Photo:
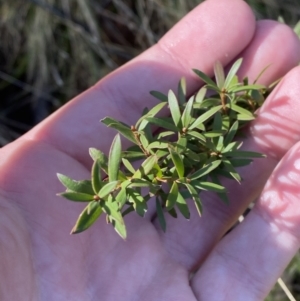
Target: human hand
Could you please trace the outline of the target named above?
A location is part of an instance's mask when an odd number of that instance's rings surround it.
[[[149,90],[166,91],[175,88],[181,76],[185,76],[191,93],[200,85],[190,69],[196,68],[212,75],[214,61],[219,60],[226,66],[236,57],[244,57],[240,75],[254,79],[265,65],[272,64],[259,82],[267,85],[285,74],[299,62],[300,47],[298,39],[287,26],[271,21],[256,22],[249,7],[242,0],[209,0],[194,10],[178,24],[156,45],[110,75],[58,111],[28,133],[1,150],[0,189],[0,296],[1,300],[101,300],[105,301],[208,300],[263,300],[289,261],[299,248],[300,238],[300,215],[297,203],[300,193],[298,185],[300,173],[299,154],[300,123],[298,113],[300,105],[298,101],[300,69],[296,68],[288,73],[260,110],[259,116],[253,123],[244,143],[247,149],[265,153],[268,157],[240,170],[244,180],[240,186],[232,181],[227,183],[231,205],[226,206],[210,194],[203,195],[203,217],[199,218],[191,206],[191,218],[189,222],[182,218],[167,220],[168,230],[163,234],[154,216],[155,209],[150,207],[144,220],[132,213],[125,218],[129,237],[124,242],[102,218],[89,230],[79,235],[68,235],[82,207],[55,196],[62,188],[55,174],[59,172],[79,180],[88,178],[91,164],[87,150],[92,146],[108,152],[114,132],[99,123],[100,119],[108,115],[130,124],[135,123],[145,105],[149,107],[156,102],[149,94]],[[258,201],[244,222],[220,240],[252,200],[258,197]],[[190,282],[189,272],[202,265]],[[267,180],[267,184],[259,198],[262,187]]]

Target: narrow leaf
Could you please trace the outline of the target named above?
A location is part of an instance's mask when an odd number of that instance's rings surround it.
[[[248,151],[241,151],[235,150],[237,151],[232,151],[224,153],[223,154],[227,156],[230,156],[234,158],[263,158],[267,156],[261,153]]]
[[[154,155],[150,156],[142,163],[142,164],[140,168],[136,171],[132,177],[133,178],[141,178],[143,176],[148,174],[152,169],[154,165],[157,161],[157,157]]]
[[[226,188],[218,184],[211,182],[207,182],[193,181],[192,180],[191,185],[197,188],[198,189],[202,190],[206,190],[220,193],[224,193],[226,192]]]
[[[205,175],[209,173],[219,166],[222,161],[220,160],[216,160],[206,165],[194,173],[189,177],[192,180],[194,180],[204,176]]]
[[[226,146],[233,141],[234,138],[236,134],[239,127],[239,122],[237,121],[236,120],[233,124],[225,137],[224,144]]]
[[[125,240],[127,237],[127,232],[126,228],[125,223],[122,223],[116,220],[113,220],[112,218],[111,223],[115,230],[119,235],[119,236]]]
[[[227,75],[226,80],[225,78],[224,88],[228,89],[229,88],[231,83],[233,79],[236,75],[242,63],[243,59],[241,58],[240,58],[233,64],[230,70]]]
[[[166,232],[166,221],[164,215],[163,209],[160,202],[158,198],[156,198],[156,211],[158,219],[158,220],[163,231],[164,232]]]
[[[98,196],[102,199],[104,198],[109,194],[115,189],[119,182],[117,181],[114,181],[110,182],[106,184],[102,187],[98,193]]]
[[[189,209],[185,200],[181,194],[182,193],[178,192],[176,203],[176,205],[179,210],[184,217],[189,220],[190,218],[190,213]]]
[[[181,116],[181,114],[178,101],[173,91],[171,90],[169,90],[168,97],[168,101],[171,114],[173,120],[176,127],[180,130],[182,129]]]
[[[228,171],[233,178],[239,183],[240,183],[242,179],[241,178],[237,171],[236,171],[232,165],[229,160],[223,160],[222,162],[224,167],[226,171]]]
[[[128,170],[129,171],[134,174],[135,173],[135,169],[134,168],[131,164],[126,158],[122,158],[122,162],[124,165]]]
[[[71,232],[71,234],[74,234],[82,232],[89,228],[91,225],[95,223],[95,222],[103,212],[98,202],[94,201],[93,201],[86,207],[80,215],[76,223]]]
[[[193,110],[194,96],[192,96],[187,103],[183,112],[182,115],[181,119],[183,127],[188,128],[190,124],[191,123]]]
[[[167,102],[168,101],[168,97],[164,94],[158,91],[150,91],[150,94],[156,98],[163,102]]]
[[[207,88],[205,86],[201,88],[197,93],[195,99],[195,103],[202,103],[207,92]]]
[[[160,149],[167,149],[169,147],[169,143],[167,142],[159,141],[155,141],[151,143],[150,143],[147,148],[147,149],[151,149],[155,148]]]
[[[94,196],[89,194],[83,193],[74,192],[68,191],[70,192],[64,192],[57,195],[60,196],[61,196],[69,200],[77,202],[88,202],[92,201]]]
[[[188,184],[185,184],[185,185],[190,193],[195,204],[197,211],[200,217],[202,214],[202,206],[201,201],[197,192],[192,185]]]
[[[175,166],[177,173],[179,177],[180,178],[184,177],[184,164],[182,159],[180,155],[176,152],[171,149],[169,149],[169,151],[171,155],[172,160]]]
[[[231,109],[236,112],[241,113],[239,114],[245,115],[250,117],[254,117],[253,113],[244,108],[241,107],[232,103],[230,104],[228,104],[225,106]]]
[[[108,167],[108,172],[109,180],[110,182],[115,181],[118,179],[118,175],[120,167],[121,155],[121,140],[119,135],[116,135],[112,143],[109,154]]]
[[[205,122],[206,121],[222,108],[222,105],[220,105],[215,107],[214,107],[210,109],[210,110],[203,114],[198,117],[190,127],[189,125],[189,129],[193,129],[197,127],[198,127],[198,125]]]
[[[188,131],[187,136],[191,136],[196,138],[204,142],[206,142],[206,137],[204,135],[199,133],[200,132],[192,131]]]
[[[146,117],[152,117],[156,115],[162,108],[166,106],[167,102],[162,102],[164,103],[159,103],[155,106],[149,111],[138,120],[135,126],[138,130],[140,130],[144,129],[147,124],[147,122],[144,123]]]
[[[169,211],[175,206],[178,196],[178,186],[176,182],[174,181],[169,192],[168,197],[167,195],[166,207],[167,211]]]
[[[180,105],[182,105],[186,103],[186,81],[184,77],[182,77],[178,85],[178,98]]]
[[[92,167],[92,187],[95,194],[97,194],[103,185],[101,174],[101,167],[100,160],[95,160]]]
[[[244,85],[231,88],[230,90],[229,88],[229,91],[235,93],[244,91],[255,90],[259,90],[264,89],[267,87],[263,85],[259,85],[257,84],[255,85],[248,85],[244,86]]]
[[[146,119],[151,123],[155,124],[163,128],[165,128],[169,130],[174,132],[178,132],[178,128],[175,125],[160,118],[152,117],[147,117]]]
[[[225,81],[225,76],[224,69],[222,65],[219,61],[217,61],[214,66],[214,72],[216,81],[218,86],[220,90],[223,88]]]
[[[209,77],[206,74],[199,70],[195,69],[192,70],[207,84],[208,84],[215,88],[214,89],[218,91],[219,89],[215,82]]]
[[[95,148],[89,148],[89,153],[91,157],[94,161],[99,160],[99,162],[102,168],[105,167],[107,167],[108,161],[108,157],[101,151]]]
[[[76,192],[90,194],[94,194],[92,186],[91,181],[86,180],[80,181],[76,181],[64,175],[58,173],[57,176],[61,183],[69,190]]]
[[[137,142],[134,135],[132,131],[129,127],[125,127],[125,126],[119,123],[112,123],[107,126],[110,127],[111,127],[117,130],[119,133],[130,141],[136,144],[137,144]]]

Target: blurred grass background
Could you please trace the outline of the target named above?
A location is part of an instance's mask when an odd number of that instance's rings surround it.
[[[202,1],[197,0],[39,0],[0,0],[0,147],[15,139],[46,117],[74,96],[88,88],[108,73],[137,55],[158,41],[161,36],[181,18]],[[247,0],[246,2],[252,7],[258,19],[266,18],[277,20],[280,15],[289,26],[294,26],[300,19],[300,0]],[[296,300],[300,300],[300,257],[298,253],[284,273],[283,278]],[[277,284],[266,300],[284,301],[289,299]]]

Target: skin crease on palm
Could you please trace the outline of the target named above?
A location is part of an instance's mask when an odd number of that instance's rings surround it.
[[[83,300],[122,301],[183,301],[263,300],[300,246],[300,146],[298,142],[300,138],[300,69],[296,66],[300,58],[299,40],[288,27],[273,21],[256,21],[250,8],[242,0],[208,0],[196,8],[173,28],[154,46],[83,93],[18,140],[2,148],[0,156],[0,300],[47,301]],[[63,189],[56,176],[57,171],[79,180],[88,178],[92,162],[88,155],[88,147],[95,147],[107,152],[115,132],[100,124],[99,120],[107,115],[131,124],[136,121],[144,107],[154,105],[156,100],[149,95],[150,90],[166,91],[176,88],[180,76],[185,76],[191,93],[201,86],[190,69],[196,68],[212,75],[214,62],[219,59],[225,67],[237,57],[245,58],[239,76],[248,75],[252,81],[264,67],[271,64],[259,82],[266,84],[285,76],[260,110],[258,118],[252,124],[244,143],[246,149],[262,152],[268,155],[240,171],[244,179],[241,185],[231,182],[225,183],[229,190],[230,206],[225,206],[211,194],[203,194],[204,217],[199,218],[191,205],[192,216],[190,220],[167,218],[167,233],[162,233],[155,219],[153,207],[150,202],[146,218],[142,219],[133,213],[125,217],[129,236],[124,242],[102,218],[89,230],[72,237],[69,233],[82,208],[82,204],[71,203],[55,195]],[[221,239],[251,201],[258,198],[255,207],[242,224]],[[188,274],[200,266],[190,282]]]

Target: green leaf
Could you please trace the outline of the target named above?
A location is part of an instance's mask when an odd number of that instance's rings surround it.
[[[228,197],[226,192],[222,193],[217,193],[217,194],[220,198],[225,204],[229,204],[229,202]],[[219,180],[218,176],[212,173],[211,175],[210,173],[210,177],[212,181],[218,185],[222,186],[221,185],[221,184]]]
[[[71,232],[71,234],[74,234],[82,232],[89,228],[91,225],[95,223],[95,222],[103,212],[101,206],[100,208],[99,202],[93,201],[87,206],[85,208],[80,215],[76,223]]]
[[[216,81],[218,86],[220,90],[223,88],[225,81],[225,76],[224,69],[222,65],[219,61],[217,61],[214,66],[214,72]]]
[[[230,70],[227,75],[226,80],[225,78],[224,88],[227,89],[229,88],[231,83],[233,79],[236,75],[242,63],[243,59],[241,58],[240,58],[233,64]]]
[[[176,201],[176,205],[179,210],[184,217],[189,220],[190,218],[190,213],[189,209],[185,200],[179,191],[177,197]]]
[[[237,151],[224,152],[223,154],[227,156],[229,156],[235,158],[263,158],[267,156],[265,155],[257,152],[245,151],[241,151],[235,150]]]
[[[110,182],[118,180],[118,175],[120,167],[121,155],[121,143],[120,136],[117,134],[114,139],[111,146],[109,154],[108,167],[108,172],[109,180]]]
[[[103,123],[108,126],[111,124],[119,124],[128,128],[130,127],[126,124],[115,119],[111,117],[108,117],[108,116],[100,120]]]
[[[195,99],[195,103],[202,103],[207,92],[207,88],[205,86],[201,88],[197,93]]]
[[[184,153],[186,156],[187,157],[192,160],[198,162],[200,162],[200,156],[196,153],[191,150],[192,149],[187,149]]]
[[[222,151],[222,153],[226,153],[229,152],[234,151],[240,148],[243,143],[244,142],[236,141],[234,142],[232,142],[227,145]]]
[[[106,184],[102,187],[98,193],[98,196],[102,199],[106,197],[108,195],[115,189],[119,182],[120,181],[114,181],[110,182]]]
[[[192,131],[188,131],[187,134],[187,136],[191,136],[196,138],[204,142],[206,142],[206,137],[202,134],[198,133],[200,132]]]
[[[64,192],[57,195],[60,196],[61,196],[69,200],[77,202],[89,202],[93,200],[94,195],[90,195],[90,194],[76,192],[68,191],[69,192]]]
[[[168,97],[164,94],[158,91],[150,91],[150,94],[156,98],[163,102],[167,102],[168,101]]]
[[[230,143],[231,143],[235,136],[239,127],[239,122],[237,121],[236,120],[233,124],[225,137],[224,144],[226,146]]]
[[[161,149],[166,149],[168,148],[170,144],[167,142],[159,141],[155,141],[151,143],[150,143],[147,148],[148,149],[154,149],[152,148]]]
[[[199,124],[204,123],[206,121],[215,114],[222,108],[222,105],[221,105],[214,107],[210,109],[210,110],[203,114],[198,117],[190,127],[189,125],[189,130],[192,129],[193,129],[199,126]]]
[[[122,156],[121,154],[122,158],[130,159],[135,160],[136,160],[140,159],[145,158],[145,154],[143,152],[131,151],[122,151]]]
[[[207,98],[205,99],[204,99],[202,103],[201,103],[199,107],[197,103],[193,106],[201,109],[203,108],[207,109],[208,108],[212,108],[216,106],[221,104],[221,102],[220,98]]]
[[[169,130],[174,132],[178,132],[178,128],[175,125],[160,118],[152,117],[147,117],[146,119],[151,123],[158,125],[160,127],[165,128]]]
[[[125,181],[121,184],[121,188],[117,195],[116,195],[115,199],[119,206],[119,208],[122,208],[125,204],[127,200],[126,190],[127,186],[131,183],[130,182],[128,179],[127,181]]]
[[[136,171],[132,177],[133,178],[141,178],[141,177],[146,175],[149,174],[152,169],[154,165],[157,161],[157,157],[155,155],[151,155],[143,162],[140,168]]]
[[[133,133],[131,129],[122,125],[123,124],[112,123],[111,125],[110,123],[108,127],[111,127],[117,130],[119,133],[130,141],[136,144],[138,144]]]
[[[86,180],[80,181],[76,181],[64,175],[58,173],[57,176],[60,181],[67,189],[72,191],[75,192],[84,193],[93,195],[94,193],[92,186],[91,181]]]
[[[177,141],[175,145],[176,145],[176,149],[178,153],[180,153],[186,149],[187,143],[187,139],[186,135],[179,135],[178,141]]]
[[[168,97],[168,101],[171,114],[173,120],[176,127],[180,130],[182,129],[181,116],[181,114],[179,104],[177,99],[173,91],[171,90],[169,90]]]
[[[260,85],[256,84],[257,85],[252,85],[242,86],[244,85],[236,87],[235,87],[229,90],[231,92],[235,93],[244,91],[255,90],[265,89],[266,87],[264,85]]]
[[[115,230],[119,235],[119,236],[125,240],[127,237],[127,233],[125,223],[122,223],[116,220],[111,220],[111,223]]]
[[[112,219],[114,220],[121,225],[122,224],[124,224],[124,222],[122,214],[119,209],[119,205],[116,200],[112,195],[109,195],[107,201],[100,201],[100,205],[105,213],[109,216],[109,220],[112,221]]]
[[[234,168],[229,160],[222,160],[222,163],[226,171],[228,171],[233,178],[239,183],[240,183],[242,179],[241,178],[237,171]]]
[[[172,131],[166,131],[162,132],[157,135],[157,139],[161,139],[161,138],[169,136],[174,135],[174,132]]]
[[[184,166],[183,161],[180,155],[176,152],[171,149],[169,149],[170,155],[171,153],[171,158],[175,166],[177,173],[179,177],[180,178],[184,177]]]
[[[190,193],[195,204],[197,211],[200,217],[202,214],[202,205],[201,201],[197,192],[192,185],[188,184],[185,184],[185,185]]]
[[[254,117],[253,113],[244,108],[241,107],[232,103],[230,104],[228,104],[225,106],[231,109],[236,112],[241,113],[239,114],[245,115],[250,117]]]
[[[97,194],[103,185],[101,174],[101,165],[100,160],[95,160],[92,167],[92,187],[95,195],[96,194]]]
[[[184,77],[182,77],[178,85],[178,95],[179,105],[180,103],[182,105],[186,103],[186,81]]]
[[[169,192],[168,197],[167,195],[166,207],[167,211],[169,211],[175,206],[178,196],[178,186],[176,182],[174,181]]]
[[[192,181],[190,184],[198,189],[202,190],[206,190],[220,193],[224,193],[226,192],[226,188],[218,184],[212,182],[208,182]]]
[[[107,173],[108,158],[107,157],[103,152],[95,148],[89,148],[89,153],[91,157],[94,161],[98,160],[100,164],[102,169]]]
[[[250,121],[255,119],[255,116],[254,115],[252,116],[240,114],[238,114],[237,117],[238,120],[243,121]]]
[[[158,198],[156,198],[156,211],[159,223],[164,233],[166,230],[166,221],[164,215],[163,209],[160,202]]]
[[[133,203],[133,206],[136,212],[143,218],[147,210],[147,207],[146,198],[144,197],[136,191],[130,188],[128,188],[127,191],[127,195],[129,202]]]
[[[189,177],[192,180],[194,180],[204,176],[205,175],[209,173],[218,167],[222,161],[221,160],[217,160],[212,162],[211,162],[200,169],[194,173]]]
[[[172,208],[168,211],[167,211],[173,218],[177,218],[177,213],[175,209],[176,208]]]
[[[181,118],[183,127],[188,128],[191,122],[192,118],[193,110],[194,96],[192,96],[188,101],[182,114],[182,116]]]
[[[222,130],[211,130],[213,131],[205,132],[202,134],[206,137],[204,138],[212,138],[219,137],[224,135],[224,131]]]
[[[134,178],[132,179],[131,179],[129,184],[128,187],[146,187],[151,188],[149,187],[153,187],[157,186],[152,183],[144,179]],[[158,185],[157,187],[159,187]]]
[[[137,144],[137,142],[131,129],[129,126],[110,117],[106,117],[102,119],[100,121],[109,127],[111,127],[115,129],[126,138],[132,142],[136,144]]]
[[[135,169],[134,168],[131,164],[126,158],[122,158],[122,162],[124,165],[128,170],[129,171],[133,174],[135,173]]]
[[[219,89],[215,82],[209,77],[206,74],[199,70],[195,69],[192,70],[207,84],[212,85],[210,86],[214,87],[214,90],[219,91]]]
[[[252,163],[254,161],[250,159],[238,159],[232,158],[234,159],[230,159],[230,161],[233,167],[239,167],[246,166]]]
[[[135,126],[139,131],[145,128],[148,122],[144,122],[146,121],[145,118],[148,117],[152,117],[156,115],[162,108],[166,106],[167,103],[165,102],[161,103],[160,103],[155,106],[138,120]]]

